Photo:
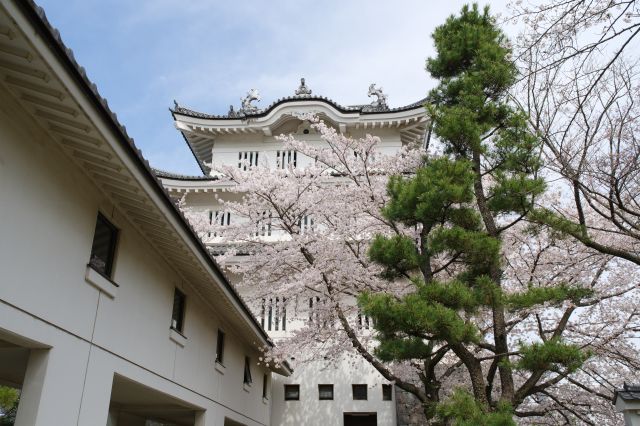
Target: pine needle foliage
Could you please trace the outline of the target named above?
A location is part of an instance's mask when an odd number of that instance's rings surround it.
[[[382,211],[387,220],[417,229],[418,239],[402,234],[376,236],[369,250],[370,258],[384,267],[384,276],[389,279],[409,279],[415,290],[400,298],[384,294],[364,293],[358,300],[363,311],[373,318],[379,342],[376,355],[384,361],[413,360],[426,366],[423,374],[425,414],[431,421],[457,425],[512,425],[513,407],[536,388],[515,389],[514,371],[529,371],[541,377],[545,371],[575,371],[588,356],[578,348],[563,343],[560,337],[545,342],[519,345],[519,362],[511,363],[509,354],[516,353],[514,339],[509,339],[506,316],[538,305],[576,303],[589,295],[589,291],[564,285],[529,289],[519,294],[506,294],[502,284],[502,232],[527,215],[532,208],[534,199],[544,191],[545,183],[537,174],[540,167],[540,140],[527,129],[527,115],[507,102],[507,93],[517,77],[507,40],[488,10],[473,6],[464,6],[459,14],[451,17],[432,34],[438,56],[427,60],[427,69],[440,83],[429,95],[428,114],[432,121],[434,134],[444,147],[445,155],[439,158],[428,158],[412,177],[394,176],[388,182],[389,201]],[[446,353],[453,353],[468,372],[472,391],[457,390],[448,402],[440,402],[438,378],[434,367]],[[474,355],[473,347],[493,350],[494,356],[487,357],[499,373],[487,377],[482,367],[484,360]],[[496,376],[500,381],[499,394],[494,394],[492,382]],[[488,318],[492,323],[490,332],[482,331]],[[445,274],[440,266],[448,261]]]

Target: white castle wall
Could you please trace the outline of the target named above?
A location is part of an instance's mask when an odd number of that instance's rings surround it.
[[[272,389],[272,414],[271,421],[273,426],[304,425],[342,425],[344,412],[376,413],[378,425],[396,425],[395,393],[392,401],[382,401],[382,384],[389,383],[372,367],[360,357],[332,362],[322,360],[296,367],[291,377],[274,377]],[[238,152],[258,152],[259,161],[273,168],[276,164],[277,151],[282,149],[282,143],[275,138],[257,134],[251,135],[225,135],[216,138],[211,152],[214,164],[223,164],[238,167]],[[200,192],[189,191],[184,198],[187,206],[203,213],[222,209],[216,198],[237,201],[241,199],[241,194],[210,190],[214,187],[220,188],[222,184],[214,182],[201,184]],[[268,333],[277,341],[285,338],[291,331],[304,327],[308,314],[303,300],[299,305],[298,312],[294,312],[290,304],[287,309],[287,331],[271,329]],[[376,135],[382,138],[378,150],[384,154],[394,154],[402,145],[398,131],[393,129],[376,129]],[[369,397],[367,401],[353,401],[351,384],[367,384],[369,389]],[[284,401],[284,384],[300,384],[301,397],[299,401]],[[334,384],[334,401],[318,400],[318,384]],[[175,190],[188,188],[190,184],[164,179],[165,184],[177,199],[185,194]],[[297,133],[296,138],[318,146],[325,144],[318,135]],[[254,301],[251,305],[257,318],[260,322],[260,301],[255,298],[249,289],[242,296],[247,300]],[[298,154],[298,167],[304,167],[314,160]],[[353,130],[353,137],[364,136],[365,130]],[[240,277],[229,276],[232,281],[237,283]],[[208,242],[215,248],[215,238]],[[288,297],[274,294],[273,297]],[[239,220],[232,216],[231,220]]]

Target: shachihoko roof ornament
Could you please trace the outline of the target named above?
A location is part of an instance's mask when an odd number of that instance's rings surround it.
[[[250,89],[245,97],[241,99],[241,108],[239,112],[245,114],[250,114],[258,112],[258,107],[252,104],[253,101],[259,101],[261,100],[258,89]]]
[[[382,87],[376,89],[376,83],[372,83],[369,87],[368,94],[369,97],[375,96],[376,98],[370,105],[370,110],[380,111],[389,110],[387,102],[388,96],[383,93]]]
[[[306,86],[305,78],[301,78],[299,87],[295,90],[295,95],[300,96],[310,95],[312,94],[312,90],[308,88],[307,84]]]

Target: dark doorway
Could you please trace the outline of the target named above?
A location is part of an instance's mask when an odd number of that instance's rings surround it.
[[[344,413],[344,426],[377,426],[377,413]]]

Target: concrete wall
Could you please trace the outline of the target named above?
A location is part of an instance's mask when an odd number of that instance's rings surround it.
[[[272,424],[286,426],[300,425],[313,426],[343,425],[343,413],[361,412],[366,413],[377,413],[377,421],[379,426],[396,425],[395,393],[390,401],[382,401],[382,384],[390,383],[380,376],[372,367],[359,357],[345,358],[339,361],[318,361],[297,367],[291,377],[274,377],[272,391],[273,397]],[[284,396],[284,384],[300,384],[300,401],[285,401]],[[351,384],[368,384],[368,400],[353,400]],[[334,384],[334,400],[319,400],[318,389],[318,384]]]
[[[26,339],[33,342],[31,354],[25,379],[18,421],[21,425],[76,424],[85,425],[106,424],[112,379],[115,373],[175,397],[206,412],[199,420],[199,424],[223,426],[225,415],[247,425],[269,424],[269,407],[262,399],[262,369],[254,363],[259,355],[233,334],[231,327],[201,302],[188,283],[183,281],[127,219],[63,153],[0,86],[0,292],[0,337]],[[120,229],[113,279],[119,286],[112,298],[84,280],[98,211],[102,213]],[[170,338],[170,320],[175,286],[187,295],[183,346]],[[227,332],[224,375],[214,368],[216,337],[219,326]],[[248,392],[243,389],[244,354],[252,356],[254,385]]]

